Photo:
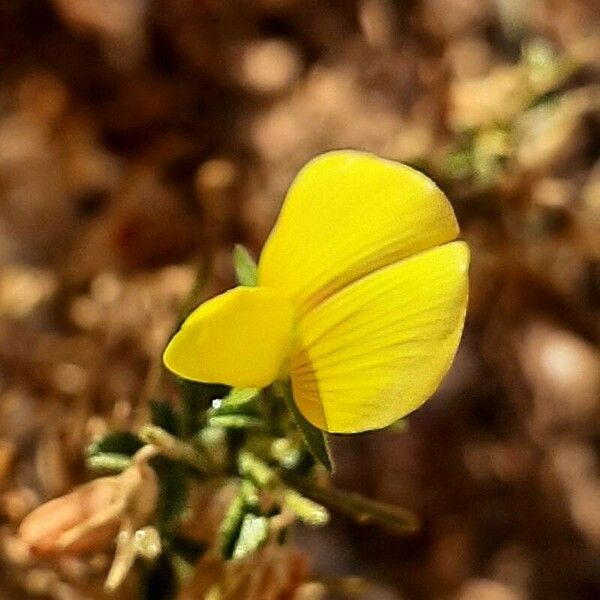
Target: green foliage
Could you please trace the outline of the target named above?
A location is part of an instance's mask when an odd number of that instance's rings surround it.
[[[151,418],[151,422],[173,435],[178,435],[181,431],[181,421],[180,417],[169,403],[165,401],[150,401]]]
[[[219,543],[222,555],[227,559],[232,558],[245,514],[245,499],[241,489],[231,503],[226,512],[221,525],[219,533]]]
[[[281,386],[277,391],[284,401],[308,448],[318,462],[322,464],[329,472],[333,471],[334,467],[327,437],[325,433],[310,423],[299,411],[293,399],[290,386]]]
[[[157,474],[159,485],[159,494],[157,510],[157,517],[160,530],[167,530],[173,525],[176,520],[182,516],[188,505],[188,496],[190,480],[188,469],[181,463],[159,456],[152,459],[151,464]]]
[[[249,453],[245,452],[240,455],[239,471],[245,477],[239,481],[239,486],[236,495],[230,504],[222,522],[219,534],[219,541],[222,554],[225,559],[242,558],[262,545],[268,539],[269,525],[268,518],[261,514],[260,497],[259,499],[260,489],[266,487],[276,480],[276,476],[267,465]]]
[[[97,453],[91,455],[86,458],[86,465],[92,470],[97,471],[120,472],[130,467],[133,463],[131,457],[125,454],[113,453]]]
[[[267,487],[275,480],[275,473],[266,463],[249,452],[243,451],[239,453],[238,464],[239,474],[248,478],[261,488]]]
[[[260,514],[259,490],[254,484],[254,483],[244,478],[241,483],[240,492],[244,500],[244,504],[247,510],[256,514]]]
[[[210,408],[213,400],[222,398],[227,395],[230,388],[227,386],[215,384],[206,384],[177,378],[181,392],[182,413],[181,422],[181,436],[186,437],[194,435],[202,425],[206,411]]]
[[[243,411],[246,412],[254,406],[257,399],[261,395],[261,390],[256,388],[232,388],[227,395],[223,398],[218,410],[220,413],[225,414],[238,413]]]
[[[234,248],[234,267],[238,283],[241,285],[252,287],[257,285],[257,265],[247,249],[242,244],[237,244]]]
[[[357,493],[347,492],[331,487],[322,487],[309,478],[300,477],[285,473],[284,478],[289,486],[303,495],[328,508],[346,515],[362,525],[371,524],[377,525],[393,533],[403,535],[415,533],[419,528],[420,524],[416,516],[411,512],[399,506],[373,500]]]
[[[269,526],[267,517],[261,516],[257,516],[249,513],[244,516],[241,526],[239,534],[232,553],[232,559],[239,559],[243,558],[263,545],[266,541],[268,537]]]
[[[257,428],[262,426],[262,421],[255,417],[248,415],[236,415],[233,414],[229,415],[208,415],[208,422],[209,426],[218,427],[222,427],[226,429],[244,429]]]
[[[227,429],[249,429],[263,426],[256,400],[260,395],[260,390],[252,388],[234,388],[221,400],[217,400],[213,402],[213,408],[209,409],[207,416],[207,422],[209,426],[221,427]]]
[[[142,440],[137,436],[127,431],[116,431],[108,434],[89,445],[86,451],[86,465],[92,470],[102,472],[121,472],[132,465],[131,457],[144,445]]]
[[[413,531],[416,522],[407,512],[351,494],[315,485],[315,469],[319,464],[332,472],[333,466],[327,435],[304,418],[294,402],[290,384],[276,384],[264,390],[252,388],[236,388],[177,379],[180,392],[179,409],[163,399],[149,402],[151,422],[142,426],[137,435],[127,432],[113,432],[88,447],[87,460],[91,469],[120,472],[133,464],[132,458],[145,444],[149,444],[149,463],[157,475],[159,490],[154,526],[161,537],[162,555],[152,563],[142,565],[141,584],[142,598],[146,600],[175,598],[180,584],[190,575],[196,562],[207,551],[207,546],[181,535],[178,525],[187,512],[190,486],[199,481],[218,485],[236,478],[237,490],[221,522],[217,541],[224,559],[242,559],[261,547],[269,538],[273,518],[284,510],[290,511],[297,519],[314,526],[323,526],[330,520],[328,508],[340,510],[362,522],[373,522],[404,531]],[[236,251],[236,270],[240,284],[251,285],[256,284],[256,266],[245,249],[238,247]],[[278,526],[273,534],[281,544],[287,539],[286,530]]]
[[[321,526],[327,524],[329,520],[329,513],[326,508],[292,489],[288,489],[284,495],[284,505],[296,515],[300,519],[306,523],[315,526]]]
[[[111,454],[118,454],[131,457],[144,445],[143,441],[133,433],[126,431],[116,431],[108,434],[99,440],[94,442],[88,446],[87,453],[88,457],[106,453]]]

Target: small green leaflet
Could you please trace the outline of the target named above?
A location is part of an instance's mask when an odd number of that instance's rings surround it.
[[[275,480],[275,473],[265,462],[259,459],[250,452],[240,451],[238,459],[238,470],[241,475],[248,478],[255,483],[258,487],[263,488],[267,487]]]
[[[157,474],[159,482],[159,494],[157,512],[158,522],[162,528],[168,528],[180,517],[188,506],[189,477],[185,466],[162,456],[158,456],[152,459],[151,464]]]
[[[328,523],[329,519],[329,513],[326,508],[312,500],[302,495],[294,489],[289,489],[285,492],[284,499],[284,505],[289,509],[300,519],[306,523],[315,526],[322,526]]]
[[[249,415],[243,415],[227,414],[223,415],[218,414],[214,415],[209,415],[207,421],[209,427],[221,427],[225,429],[248,429],[261,427],[263,424],[261,420]]]
[[[222,427],[226,429],[254,428],[261,427],[263,423],[259,417],[254,401],[260,395],[260,390],[253,388],[234,388],[221,400],[213,400],[213,407],[207,412],[207,421],[209,426]]]
[[[118,454],[129,456],[133,456],[145,443],[139,437],[132,433],[127,431],[114,431],[109,433],[102,438],[89,445],[86,453],[88,457],[103,453]]]
[[[257,265],[247,249],[242,244],[236,244],[234,248],[233,257],[235,273],[239,284],[245,286],[253,287],[257,285]]]
[[[219,533],[219,538],[221,551],[224,558],[229,559],[232,557],[234,551],[245,514],[245,500],[241,491],[238,491],[228,508],[222,521]]]
[[[179,416],[170,404],[165,401],[159,400],[150,401],[151,419],[152,423],[160,427],[172,435],[178,435],[181,425]]]
[[[95,471],[120,472],[132,466],[133,462],[130,456],[118,453],[99,453],[97,454],[93,454],[87,457],[86,462],[88,468]]]
[[[233,551],[232,558],[237,559],[243,558],[263,545],[267,541],[269,530],[269,523],[267,518],[263,516],[257,516],[249,513],[244,516],[238,538]]]
[[[260,394],[261,390],[256,388],[232,388],[227,396],[223,398],[218,410],[221,413],[235,413],[240,412],[241,409],[251,402]]]

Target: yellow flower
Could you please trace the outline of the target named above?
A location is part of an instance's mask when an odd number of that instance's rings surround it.
[[[329,432],[348,433],[385,427],[419,407],[435,391],[452,362],[462,332],[467,300],[469,251],[465,242],[455,241],[459,230],[450,202],[429,178],[407,166],[355,151],[335,151],[316,157],[301,170],[288,192],[278,220],[260,256],[257,287],[237,287],[202,304],[188,318],[164,351],[164,364],[184,379],[242,387],[264,387],[279,379],[291,378],[294,400],[302,414],[314,425]]]

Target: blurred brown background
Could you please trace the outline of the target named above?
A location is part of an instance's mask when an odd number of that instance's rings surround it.
[[[324,531],[299,530],[296,540],[312,559],[314,577],[332,582],[332,597],[346,597],[340,577],[357,574],[373,583],[357,597],[370,599],[543,600],[596,600],[600,595],[600,164],[598,159],[600,119],[600,3],[582,0],[0,0],[0,598],[99,599],[108,556],[43,563],[30,557],[13,532],[30,509],[88,479],[81,454],[87,443],[108,429],[133,427],[155,374],[149,367],[162,348],[178,307],[193,282],[196,263],[209,256],[213,266],[208,295],[232,284],[231,244],[242,241],[257,255],[271,227],[291,178],[306,160],[323,150],[347,147],[369,150],[413,164],[437,180],[452,200],[473,255],[471,301],[465,336],[454,367],[437,396],[411,418],[406,432],[386,431],[335,440],[338,485],[406,506],[423,518],[421,533],[406,540],[337,519]]]

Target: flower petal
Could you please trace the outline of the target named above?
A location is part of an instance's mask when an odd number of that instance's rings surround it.
[[[201,305],[187,318],[179,332],[172,338],[163,355],[163,361],[167,368],[183,378],[208,383],[218,383],[239,387],[263,387],[275,381],[288,357],[292,342],[293,309],[287,298],[275,290],[263,288],[237,287],[211,299]]]
[[[283,290],[303,314],[343,287],[374,271],[429,248],[454,240],[458,234],[458,227],[451,205],[443,194],[429,178],[410,167],[369,154],[352,151],[337,151],[322,155],[307,164],[297,176],[289,191],[274,229],[266,243],[259,262],[259,284]]]
[[[463,242],[453,242],[424,252],[382,269],[348,286],[325,301],[302,318],[298,325],[298,342],[291,361],[291,376],[295,401],[306,418],[317,427],[336,433],[349,433],[385,427],[417,408],[435,391],[450,365],[459,343],[464,321],[468,290],[467,272],[469,259],[468,246]]]

